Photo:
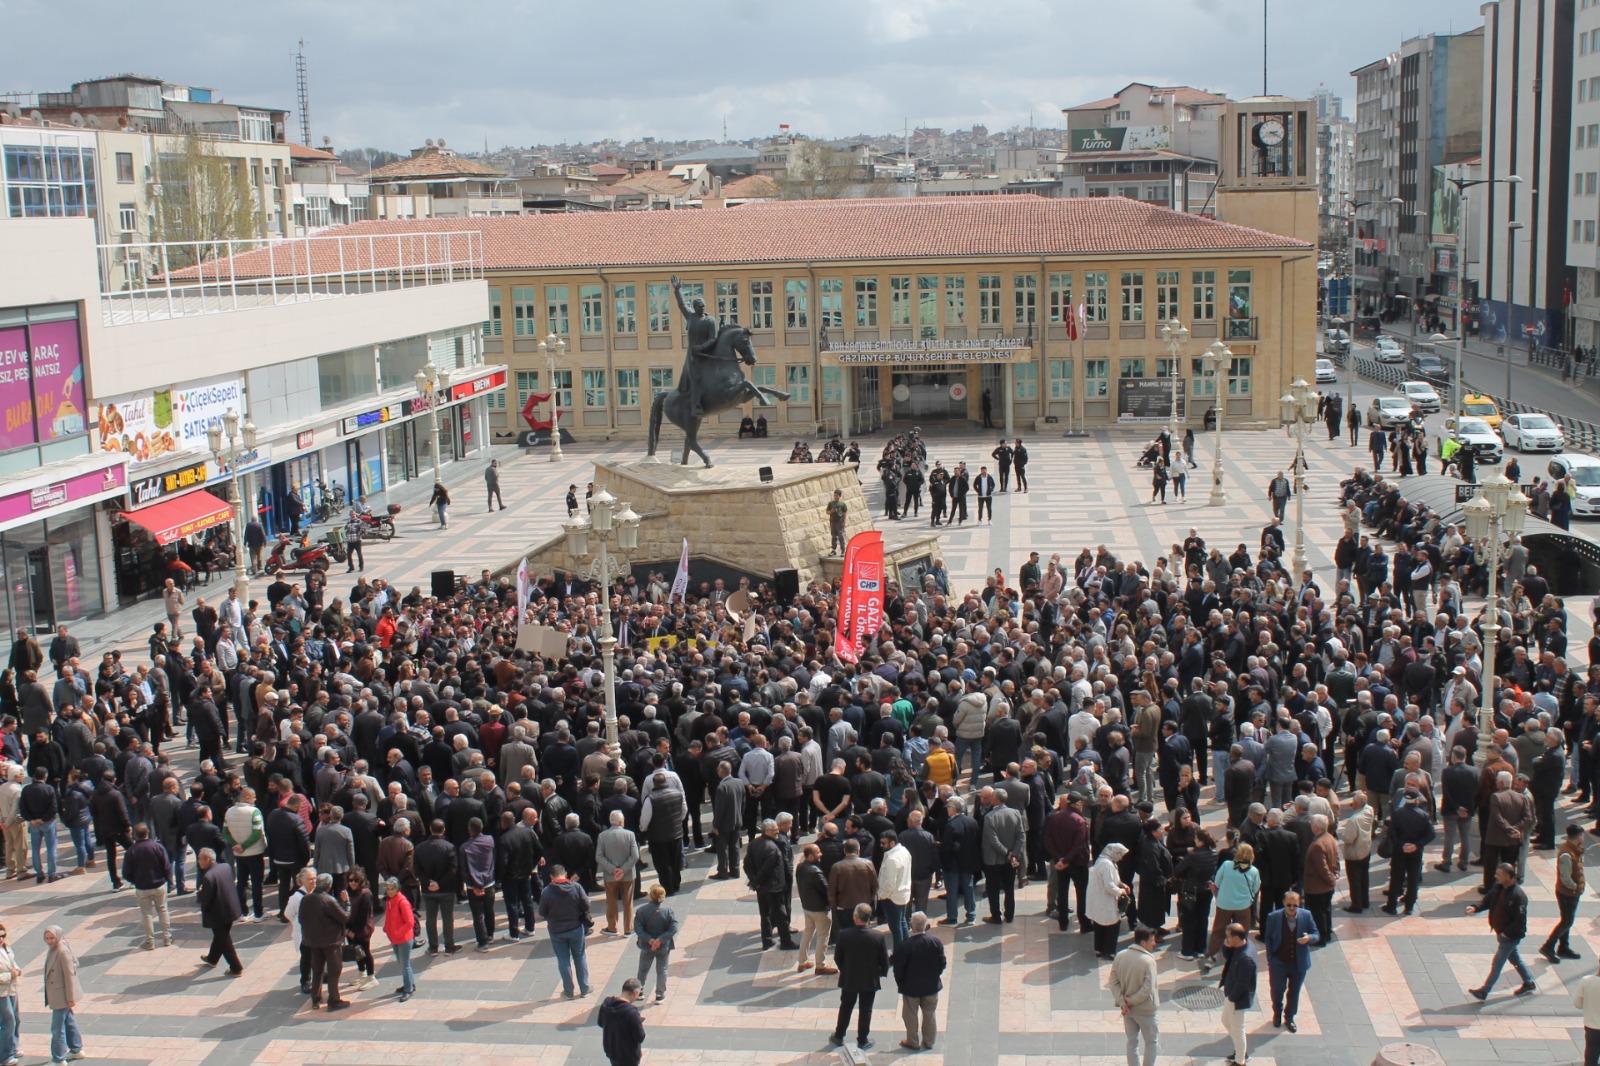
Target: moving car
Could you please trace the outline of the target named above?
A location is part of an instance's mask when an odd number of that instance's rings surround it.
[[[1549,463],[1548,471],[1552,478],[1561,479],[1570,477],[1572,481],[1572,513],[1576,516],[1591,517],[1600,516],[1600,459],[1585,454],[1563,453],[1553,458]]]
[[[1405,359],[1404,352],[1398,341],[1388,336],[1382,336],[1377,339],[1374,345],[1374,358],[1381,363],[1403,363]]]
[[[1565,448],[1564,434],[1558,425],[1547,415],[1539,413],[1521,413],[1508,415],[1502,422],[1499,428],[1507,446],[1523,452],[1549,451],[1560,452]]]
[[[1413,372],[1420,376],[1441,379],[1448,377],[1449,371],[1444,362],[1437,354],[1430,352],[1420,352],[1412,356],[1411,363]]]
[[[1319,357],[1315,361],[1316,383],[1337,383],[1337,369],[1331,360]]]
[[[1502,422],[1502,417],[1495,402],[1489,397],[1483,394],[1469,393],[1462,398],[1462,414],[1484,418],[1492,428],[1499,429]]]
[[[1414,409],[1426,413],[1435,413],[1441,410],[1441,401],[1439,395],[1432,385],[1424,381],[1404,381],[1395,390],[1396,395],[1403,396]]]
[[[1341,354],[1348,353],[1350,349],[1350,336],[1344,329],[1330,328],[1325,331],[1323,346],[1324,352],[1330,354]]]
[[[1501,461],[1503,454],[1503,441],[1483,419],[1472,417],[1463,417],[1459,419],[1446,419],[1445,430],[1452,438],[1464,447],[1472,450],[1478,463],[1496,464]]]
[[[1368,427],[1376,426],[1386,428],[1390,428],[1404,424],[1412,419],[1414,412],[1411,404],[1403,395],[1375,396],[1367,412],[1366,423]]]

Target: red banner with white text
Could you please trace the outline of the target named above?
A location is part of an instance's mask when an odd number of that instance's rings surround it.
[[[842,661],[857,662],[870,641],[875,638],[883,622],[885,581],[884,576],[884,552],[881,532],[865,531],[852,537],[846,548],[836,638],[836,654]]]

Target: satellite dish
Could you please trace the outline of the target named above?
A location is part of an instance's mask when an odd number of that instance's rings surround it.
[[[89,115],[86,120],[87,124],[90,128],[97,129],[102,128],[102,119],[97,115]]]
[[[437,146],[441,148],[445,147],[446,143],[443,138],[439,138],[436,142]]]
[[[326,147],[332,146],[332,141],[330,136],[325,135],[322,139],[322,144]]]
[[[43,121],[42,113],[39,110],[35,109],[29,112],[28,116],[30,120],[37,122]]]
[[[427,138],[425,141],[425,146],[430,148],[435,146],[435,141],[431,138]]]
[[[5,106],[5,113],[13,118],[20,117],[22,112],[20,105],[14,102],[8,102]]]
[[[82,114],[74,111],[70,115],[69,120],[72,126],[80,128],[85,127],[85,120]]]

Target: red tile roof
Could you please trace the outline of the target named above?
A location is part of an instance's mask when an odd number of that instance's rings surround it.
[[[780,192],[777,181],[768,175],[752,174],[732,181],[723,186],[722,195],[729,199],[776,199]]]
[[[288,145],[291,158],[296,160],[313,161],[334,161],[338,158],[334,153],[291,142]]]
[[[1105,110],[1119,103],[1122,97],[1135,87],[1148,88],[1147,95],[1172,95],[1178,104],[1195,106],[1209,104],[1221,104],[1229,101],[1227,96],[1185,86],[1157,86],[1147,87],[1142,83],[1131,83],[1117,92],[1115,96],[1070,107],[1064,110],[1071,111]]]
[[[1199,251],[1293,251],[1312,247],[1294,239],[1118,197],[1049,199],[1028,194],[977,198],[907,198],[754,202],[731,210],[624,211],[458,219],[368,221],[331,229],[316,241],[279,243],[279,270],[283,269],[283,244],[302,245],[319,272],[338,272],[338,243],[327,238],[476,231],[482,234],[485,268],[490,271],[616,267],[716,265],[742,263],[794,263],[973,256],[1018,257]],[[235,258],[232,269],[240,278],[265,269],[266,252],[250,252]]]
[[[373,183],[400,181],[407,179],[505,177],[503,170],[449,153],[441,154],[436,147],[429,147],[414,156],[375,169],[370,176]]]

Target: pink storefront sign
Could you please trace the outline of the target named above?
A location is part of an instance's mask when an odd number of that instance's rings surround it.
[[[43,516],[45,512],[79,501],[123,490],[126,484],[125,466],[115,465],[98,471],[74,476],[27,490],[0,496],[0,523],[13,521],[35,515]]]

